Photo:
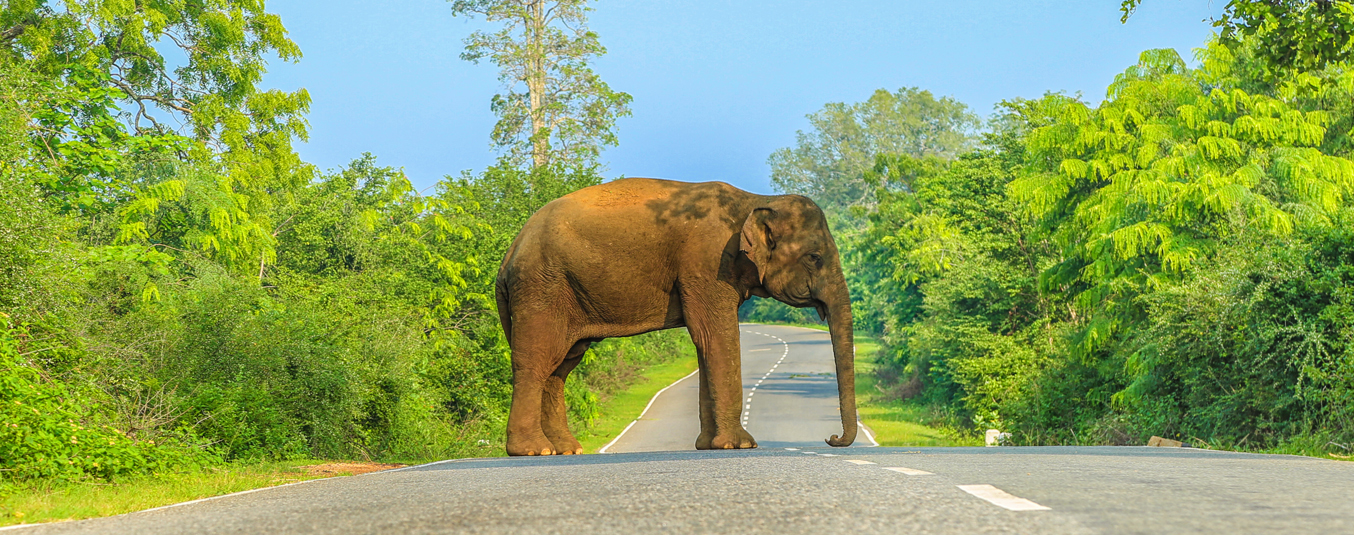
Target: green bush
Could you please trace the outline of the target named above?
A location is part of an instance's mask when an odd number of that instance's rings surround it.
[[[165,471],[208,462],[212,459],[190,443],[178,437],[162,434],[155,439],[143,438],[114,427],[106,415],[108,399],[95,389],[75,387],[44,377],[40,371],[30,365],[25,356],[48,347],[34,348],[26,327],[13,325],[9,317],[0,314],[0,398],[0,482],[19,483],[36,479],[79,480],[93,478],[108,480],[116,477]]]
[[[1262,238],[1238,241],[1189,280],[1165,286],[1144,297],[1150,320],[1135,341],[1138,348],[1126,365],[1135,379],[1120,398],[1140,429],[1198,438],[1226,445],[1273,447],[1296,435],[1320,433],[1345,442],[1354,436],[1354,397],[1350,397],[1354,376],[1350,355],[1354,345],[1354,235],[1342,230],[1276,243]]]

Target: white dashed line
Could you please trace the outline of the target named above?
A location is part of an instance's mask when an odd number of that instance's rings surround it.
[[[958,488],[970,494],[996,505],[1012,511],[1050,510],[1050,508],[1026,499],[1014,496],[991,485],[957,485]]]
[[[749,422],[750,412],[750,404],[752,400],[752,395],[759,386],[774,372],[777,367],[788,355],[789,349],[788,342],[774,335],[753,331],[742,331],[749,334],[756,334],[768,337],[780,341],[783,347],[783,351],[779,360],[759,379],[755,383],[747,397],[744,408],[745,410],[741,423],[745,428]],[[771,350],[775,348],[761,348],[759,349],[750,350],[747,352]]]
[[[848,459],[844,461],[846,462],[859,465],[872,465],[877,464],[870,461],[854,459]]]
[[[788,447],[783,449],[790,451],[799,451],[799,448]]]
[[[912,476],[934,475],[933,473],[904,467],[885,467],[884,469]]]

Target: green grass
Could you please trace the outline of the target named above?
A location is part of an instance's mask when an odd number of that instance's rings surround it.
[[[880,345],[873,338],[856,335],[856,389],[859,416],[862,422],[874,432],[876,441],[882,446],[981,446],[981,441],[975,438],[962,437],[944,429],[923,424],[929,419],[926,409],[916,404],[901,400],[887,398],[876,386],[873,357]]]
[[[650,367],[643,372],[644,378],[602,403],[599,408],[599,414],[589,429],[576,435],[586,453],[595,453],[623,431],[627,425],[638,417],[652,398],[658,391],[695,370],[697,363],[695,357],[686,357],[671,362]]]
[[[313,460],[236,465],[204,470],[199,472],[141,477],[115,483],[47,483],[15,489],[6,495],[0,495],[0,526],[24,523],[39,523],[109,516],[230,493],[326,477],[309,475],[297,467],[319,463]]]

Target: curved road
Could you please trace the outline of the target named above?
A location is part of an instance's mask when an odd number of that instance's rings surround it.
[[[453,460],[390,471],[289,485],[109,518],[20,528],[15,533],[617,533],[850,533],[1029,533],[1033,534],[1128,533],[1354,533],[1354,463],[1277,455],[1261,455],[1174,448],[1118,447],[938,448],[829,448],[820,440],[839,431],[829,357],[824,354],[826,333],[765,326],[744,326],[744,367],[746,388],[758,387],[747,410],[748,427],[763,447],[755,450],[697,451],[639,451],[653,449],[689,450],[695,437],[694,397],[678,382],[612,448],[632,453],[576,456]]]
[[[834,362],[828,333],[820,330],[774,325],[740,324],[744,399],[744,426],[758,442],[759,447],[826,447],[823,441],[833,435],[842,435]],[[699,431],[698,402],[698,378],[690,375],[669,387],[653,399],[645,414],[602,451],[606,453],[620,453],[694,450],[694,443]],[[869,430],[862,427],[854,446],[876,446]]]

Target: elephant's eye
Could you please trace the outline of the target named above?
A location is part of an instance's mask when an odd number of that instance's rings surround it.
[[[822,264],[820,255],[812,253],[806,255],[807,260],[811,263],[816,267],[821,267]]]

